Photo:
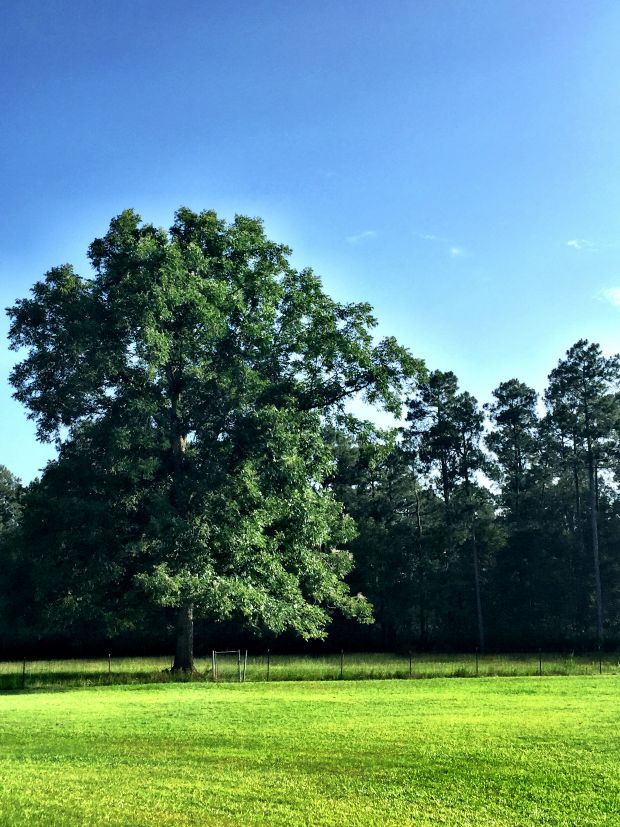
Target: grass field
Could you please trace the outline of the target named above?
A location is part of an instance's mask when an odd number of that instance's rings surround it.
[[[0,825],[261,825],[485,825],[602,827],[620,824],[620,681],[612,676],[462,680],[211,684],[202,683],[111,687],[41,692],[0,694]]]
[[[246,676],[247,682],[295,680],[336,680],[342,676],[349,680],[400,678],[471,677],[478,676],[512,677],[538,675],[541,669],[544,676],[571,675],[620,674],[620,658],[618,654],[605,654],[599,663],[598,655],[562,655],[545,653],[539,654],[486,655],[478,658],[474,655],[413,655],[410,665],[409,656],[373,653],[353,654],[345,653],[342,660],[339,654],[324,656],[294,656],[272,655],[268,662],[266,656],[249,655]],[[26,662],[23,676],[24,662],[0,662],[0,689],[41,688],[57,686],[80,686],[175,681],[180,677],[169,673],[172,659],[168,657],[82,659]],[[236,655],[219,659],[218,678],[222,681],[239,680]],[[211,657],[197,659],[194,680],[212,680]]]

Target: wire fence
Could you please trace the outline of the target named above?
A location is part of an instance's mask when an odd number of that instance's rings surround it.
[[[248,654],[243,666],[243,680],[248,682],[447,678],[606,675],[620,675],[620,654],[599,653],[570,655],[548,653],[508,654],[426,654],[338,653],[327,655],[281,655],[268,652],[260,654]],[[0,690],[27,690],[63,687],[179,682],[238,682],[241,674],[237,650],[229,657],[219,654],[215,673],[213,653],[195,659],[193,672],[179,672],[172,669],[173,657],[109,657],[85,659],[0,661]]]

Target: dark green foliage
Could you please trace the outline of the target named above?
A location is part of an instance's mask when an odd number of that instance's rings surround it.
[[[281,641],[291,649],[299,638],[325,638],[330,618],[337,616],[334,643],[363,648],[524,648],[607,645],[620,641],[619,358],[605,358],[598,345],[579,340],[551,372],[540,415],[536,391],[514,378],[499,384],[484,411],[452,372],[429,372],[391,338],[373,343],[374,319],[368,304],[338,304],[327,296],[314,272],[290,267],[288,249],[267,239],[260,221],[238,216],[230,225],[211,213],[180,209],[169,233],[145,224],[131,210],[119,215],[89,249],[94,275],[82,279],[67,265],[54,269],[10,310],[12,347],[27,353],[11,374],[16,397],[26,405],[42,440],[56,440],[59,455],[26,491],[0,466],[0,634],[5,648],[57,634],[90,643],[143,635],[165,641],[177,623],[177,664],[191,666],[193,616],[207,619],[208,635]],[[406,426],[385,432],[347,415],[346,402],[355,394],[398,415],[402,398],[407,400]],[[370,621],[372,605],[376,624],[362,630],[345,619]]]
[[[23,510],[23,489],[18,479],[4,466],[0,464],[0,652],[8,639],[19,637],[21,630],[15,628],[15,616],[23,598],[27,598],[28,591],[24,589],[26,574],[22,567],[18,551],[20,522]]]
[[[22,507],[22,498],[23,490],[19,480],[4,466],[0,464],[0,537],[12,531],[17,527],[21,513]]]
[[[220,619],[239,618],[252,627],[279,633],[291,629],[305,638],[323,636],[332,608],[368,621],[370,610],[362,596],[351,597],[343,579],[351,567],[350,554],[342,548],[353,532],[351,522],[329,490],[320,484],[331,469],[331,452],[320,435],[325,416],[338,413],[353,393],[398,414],[401,394],[422,366],[391,338],[372,344],[373,317],[368,304],[338,304],[329,298],[310,269],[297,271],[288,264],[289,249],[266,238],[261,221],[239,216],[229,225],[211,212],[195,213],[182,208],[169,233],[143,223],[131,210],[112,220],[108,233],[89,247],[94,277],[81,279],[69,266],[55,268],[11,309],[11,347],[28,351],[11,375],[16,397],[26,405],[42,439],[59,441],[60,453],[31,493],[30,513],[25,523],[24,544],[33,566],[33,582],[48,615],[64,626],[75,617],[132,617],[124,608],[140,592],[154,604],[179,610],[179,663],[191,669],[192,614]]]

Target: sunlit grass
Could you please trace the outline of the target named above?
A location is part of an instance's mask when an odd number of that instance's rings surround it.
[[[620,808],[620,732],[620,681],[611,676],[458,680],[221,684],[197,683],[0,694],[0,823],[3,827],[101,825],[311,825],[489,827],[609,827],[617,825]]]

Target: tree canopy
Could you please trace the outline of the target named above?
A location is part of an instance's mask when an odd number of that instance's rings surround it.
[[[192,613],[222,618],[241,617],[249,624],[279,632],[291,628],[304,637],[322,636],[332,609],[367,620],[370,608],[361,596],[351,596],[344,582],[352,561],[343,545],[354,529],[331,490],[323,484],[333,459],[321,431],[326,418],[341,414],[348,398],[357,395],[394,413],[423,366],[392,338],[373,342],[375,320],[367,303],[339,304],[330,298],[311,269],[297,270],[290,265],[290,249],[267,239],[261,220],[238,216],[229,224],[211,211],[196,213],[181,207],[169,232],[144,223],[131,209],[113,219],[107,233],[88,248],[94,274],[80,277],[69,264],[54,268],[9,310],[11,347],[28,353],[11,374],[16,398],[25,404],[42,440],[57,440],[60,456],[46,471],[44,482],[73,468],[64,496],[78,495],[73,481],[81,479],[90,505],[75,508],[70,531],[60,522],[56,554],[74,558],[60,603],[81,601],[87,570],[104,592],[121,580],[159,605],[178,608],[177,667],[192,668]]]
[[[53,641],[167,645],[170,619],[176,623],[176,667],[192,668],[193,617],[201,618],[200,629],[228,647],[231,636],[324,638],[331,628],[331,645],[368,647],[515,648],[609,646],[620,640],[620,361],[583,339],[575,343],[550,373],[542,411],[536,391],[514,378],[501,382],[483,408],[450,370],[429,372],[391,337],[376,343],[370,306],[333,302],[313,271],[292,268],[289,249],[267,239],[261,221],[240,216],[228,224],[211,212],[180,210],[170,231],[155,229],[129,210],[113,220],[107,233],[89,247],[93,271],[78,276],[69,265],[54,268],[11,308],[11,343],[22,358],[11,375],[16,394],[37,424],[39,438],[57,443],[57,457],[27,489],[0,466],[0,648],[21,653],[28,641]],[[398,415],[404,399],[408,418],[385,432],[350,415],[346,401],[357,395]]]

